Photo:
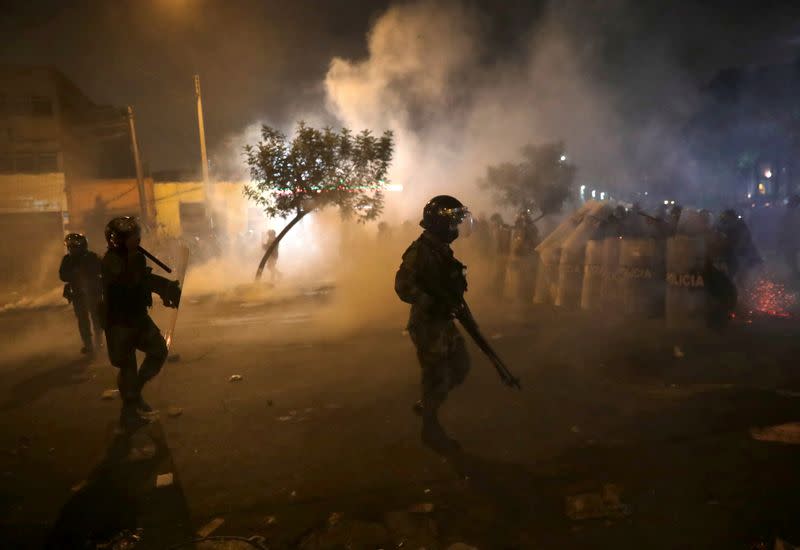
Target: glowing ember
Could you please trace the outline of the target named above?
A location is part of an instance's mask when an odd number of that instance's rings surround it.
[[[797,301],[797,295],[786,290],[785,286],[779,283],[765,279],[760,279],[755,282],[751,288],[746,291],[744,297],[747,303],[754,312],[765,314],[778,317],[790,317],[792,314],[791,310],[795,305]]]

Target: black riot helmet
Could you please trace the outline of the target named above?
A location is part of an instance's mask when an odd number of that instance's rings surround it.
[[[107,225],[105,229],[105,236],[109,249],[124,249],[126,245],[126,241],[133,235],[141,235],[141,229],[135,217],[129,216],[113,218]]]
[[[439,195],[428,201],[423,210],[423,218],[420,224],[421,226],[446,242],[450,243],[458,237],[458,225],[469,215],[469,211],[460,201],[453,197],[448,195]]]
[[[64,240],[65,245],[70,254],[79,254],[88,251],[88,242],[85,236],[79,233],[69,233]]]

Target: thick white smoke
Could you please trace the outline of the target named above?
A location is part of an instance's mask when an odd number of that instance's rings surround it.
[[[408,190],[401,196],[390,197],[388,217],[416,217],[421,206],[430,195],[446,192],[455,193],[471,204],[473,211],[492,207],[474,184],[487,165],[517,158],[519,148],[524,144],[565,139],[570,157],[578,165],[581,178],[591,178],[590,183],[618,187],[630,186],[634,177],[630,153],[631,136],[640,131],[648,139],[645,146],[663,148],[671,133],[651,120],[641,122],[639,130],[632,128],[626,117],[626,98],[642,92],[648,99],[662,103],[656,111],[665,111],[664,97],[684,98],[683,81],[656,40],[648,59],[625,60],[642,69],[633,73],[619,68],[606,79],[603,74],[603,53],[609,33],[626,34],[624,23],[631,18],[629,2],[551,2],[516,50],[500,56],[488,46],[489,39],[481,14],[459,1],[445,2],[421,1],[394,6],[378,19],[368,35],[368,58],[361,60],[333,59],[325,80],[328,106],[344,125],[355,128],[392,129],[396,134],[397,152],[390,177]]]

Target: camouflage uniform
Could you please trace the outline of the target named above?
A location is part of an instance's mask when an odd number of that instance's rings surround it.
[[[405,252],[395,280],[395,290],[402,301],[412,304],[408,324],[408,331],[417,351],[417,356],[422,368],[422,398],[423,410],[433,415],[446,399],[449,392],[464,381],[470,368],[470,363],[463,336],[456,327],[453,318],[453,311],[460,302],[467,287],[464,265],[454,258],[450,246],[426,230]]]

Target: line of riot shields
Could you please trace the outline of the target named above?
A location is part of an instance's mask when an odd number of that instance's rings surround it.
[[[669,326],[680,327],[697,324],[723,324],[736,309],[736,278],[761,261],[743,221],[731,211],[724,212],[713,226],[710,211],[674,208],[651,215],[635,207],[628,209],[602,202],[589,202],[568,218],[536,248],[543,264],[538,274],[534,302],[590,311],[616,311],[629,318],[665,318]]]
[[[611,313],[634,319],[664,318],[670,327],[725,324],[735,310],[737,298],[736,285],[745,272],[761,261],[744,222],[731,211],[723,212],[713,224],[711,212],[678,207],[666,208],[651,214],[634,205],[629,208],[607,202],[590,201],[568,216],[540,242],[534,230],[527,227],[530,220],[518,219],[513,227],[489,220],[491,235],[497,249],[494,257],[491,287],[501,294],[510,294],[523,303],[551,305],[566,309]]]

